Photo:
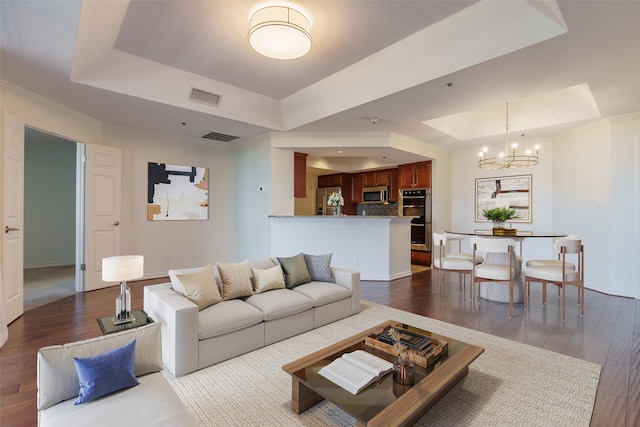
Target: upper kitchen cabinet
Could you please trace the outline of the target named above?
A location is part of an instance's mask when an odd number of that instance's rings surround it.
[[[299,198],[306,198],[306,162],[307,154],[303,153],[294,152],[294,197]]]
[[[328,175],[318,176],[318,188],[334,187],[337,186],[345,187],[348,183],[350,186],[350,182],[347,181],[348,174],[334,174]],[[344,193],[344,187],[343,191]]]
[[[389,202],[393,203],[398,202],[399,196],[398,186],[399,172],[397,168],[389,169]]]
[[[431,188],[431,161],[426,162],[421,162],[402,165],[398,166],[399,178],[398,188],[402,189],[419,188]]]
[[[374,187],[389,186],[390,181],[389,170],[380,170],[378,171],[366,172],[362,173],[363,183],[363,188],[370,187]]]
[[[351,203],[362,203],[363,174],[362,173],[356,173],[352,175],[352,186]]]

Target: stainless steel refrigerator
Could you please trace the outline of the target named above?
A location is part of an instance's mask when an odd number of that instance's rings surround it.
[[[330,194],[334,192],[341,193],[341,186],[331,187],[321,188],[317,189],[316,196],[316,215],[333,215],[335,207],[327,205],[327,200]]]

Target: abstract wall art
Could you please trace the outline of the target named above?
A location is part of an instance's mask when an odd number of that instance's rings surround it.
[[[497,207],[505,207],[514,209],[520,218],[508,221],[510,222],[517,222],[528,223],[532,222],[532,200],[531,175],[523,175],[519,176],[512,176],[492,178],[475,179],[476,190],[475,217],[475,222],[487,222],[482,213],[485,209],[489,209]]]
[[[185,166],[148,162],[148,171],[147,220],[152,221],[177,220],[208,220],[208,168],[204,168],[192,166]]]

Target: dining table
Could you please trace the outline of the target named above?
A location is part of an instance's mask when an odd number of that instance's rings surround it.
[[[494,233],[492,229],[460,230],[445,231],[445,233],[467,236],[474,236],[492,238],[512,239],[519,244],[519,249],[518,254],[512,251],[512,264],[515,268],[513,303],[522,303],[524,300],[522,269],[522,247],[524,239],[533,238],[558,238],[567,237],[569,233],[559,232],[532,231],[516,229],[498,234]],[[509,288],[499,283],[491,282],[483,282],[484,284],[480,289],[480,298],[503,303],[509,303]],[[484,257],[484,262],[492,264],[509,265],[509,261],[508,254],[487,252]]]

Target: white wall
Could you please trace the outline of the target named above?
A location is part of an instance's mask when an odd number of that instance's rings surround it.
[[[87,142],[99,144],[101,140],[101,123],[89,117],[68,109],[24,90],[0,81],[0,113],[9,112],[24,121],[27,126],[55,134],[70,140],[80,142]],[[3,186],[0,184],[0,200],[3,200]],[[0,202],[0,216],[3,215],[3,206]],[[2,176],[2,162],[0,162],[0,176]],[[0,260],[2,257],[2,245],[0,245]],[[2,144],[0,144],[0,154],[2,150]]]
[[[532,223],[512,223],[513,227],[525,230],[571,232],[567,230],[557,229],[552,221],[552,179],[553,154],[550,140],[539,140],[531,143],[540,145],[540,161],[537,166],[510,170],[486,170],[477,168],[478,154],[477,149],[452,153],[451,186],[452,196],[451,203],[451,227],[448,231],[472,231],[478,229],[490,229],[492,225],[487,221],[475,222],[475,193],[476,179],[495,178],[518,175],[532,175]],[[528,259],[535,258],[547,258],[553,256],[552,249],[552,242],[548,239],[527,239],[523,245],[523,257]],[[471,250],[468,237],[463,243],[463,251]],[[496,152],[501,150],[504,146],[489,147],[490,151]]]
[[[231,262],[235,260],[234,230],[235,226],[234,201],[236,195],[234,156],[231,148],[208,140],[189,139],[115,126],[104,126],[103,144],[122,149],[122,254],[140,254],[145,256],[145,277],[166,276],[168,269],[201,266],[218,261]],[[189,166],[205,167],[209,169],[209,220],[195,221],[147,221],[147,173],[148,162],[155,162]]]
[[[272,183],[271,146],[268,137],[264,137],[253,140],[242,141],[235,149],[235,161],[236,167],[234,179],[236,184],[235,206],[230,207],[236,218],[236,228],[235,232],[236,250],[235,254],[237,260],[268,258],[270,251],[270,224],[268,216],[272,213],[272,202],[273,192],[279,190],[279,183]]]
[[[639,194],[638,170],[639,158],[640,113],[629,116],[601,121],[549,139],[538,141],[541,145],[541,160],[538,166],[507,171],[487,171],[476,168],[477,154],[474,150],[452,153],[452,183],[451,228],[460,230],[489,229],[489,223],[474,222],[475,179],[526,174],[532,174],[533,210],[532,223],[515,223],[514,227],[529,230],[567,232],[581,237],[585,246],[585,283],[588,288],[615,295],[640,297],[638,266],[639,244],[638,240]],[[525,239],[523,246],[523,258],[554,257],[550,239]],[[464,242],[468,250],[468,239]]]
[[[75,265],[76,229],[76,143],[62,140],[52,135],[47,135],[28,129],[25,133],[24,220],[24,268]]]

